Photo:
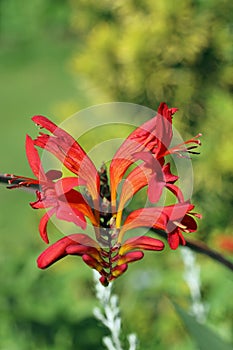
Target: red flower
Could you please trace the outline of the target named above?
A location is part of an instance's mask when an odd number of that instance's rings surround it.
[[[33,172],[37,179],[33,179],[20,177],[21,181],[18,185],[13,185],[8,188],[13,188],[23,186],[38,185],[41,189],[36,191],[37,197],[37,201],[29,204],[35,209],[50,208],[42,218],[39,227],[40,234],[43,240],[47,243],[49,243],[47,232],[47,225],[48,221],[52,215],[56,214],[57,218],[63,220],[74,223],[84,229],[86,228],[86,222],[85,215],[94,219],[93,213],[80,193],[74,190],[73,187],[84,184],[84,181],[76,177],[67,177],[54,182],[56,180],[62,176],[61,171],[51,170],[45,173],[40,160],[39,154],[35,148],[33,140],[28,135],[26,138],[26,152],[29,164]],[[13,183],[15,179],[20,178],[18,177],[13,177],[11,181]]]
[[[41,133],[34,141],[27,135],[26,150],[29,164],[37,180],[20,177],[12,177],[11,187],[26,186],[37,186],[37,201],[30,204],[34,208],[50,208],[40,221],[40,233],[43,239],[48,243],[48,238],[46,229],[49,218],[54,214],[60,219],[70,221],[85,230],[87,217],[93,225],[95,235],[95,239],[90,238],[87,234],[78,233],[67,236],[54,243],[41,254],[38,259],[39,268],[45,268],[67,255],[79,255],[87,265],[99,271],[101,283],[105,285],[125,272],[129,263],[142,259],[144,255],[143,250],[159,251],[164,248],[163,242],[152,237],[142,236],[125,239],[125,232],[141,227],[155,228],[167,232],[169,246],[175,250],[179,244],[186,244],[182,232],[192,232],[196,230],[197,226],[193,216],[199,216],[191,212],[194,206],[184,200],[182,192],[175,183],[179,177],[172,174],[170,168],[170,164],[165,161],[166,154],[177,153],[180,157],[186,152],[196,153],[191,150],[201,143],[195,138],[175,147],[169,149],[172,138],[172,115],[178,110],[174,108],[170,109],[163,102],[159,107],[157,115],[132,132],[117,151],[110,165],[110,187],[108,183],[107,169],[103,165],[99,173],[90,159],[82,148],[70,135],[43,116],[33,116],[33,121],[41,127],[47,129],[52,135]],[[158,202],[165,188],[175,194],[176,202],[172,205],[161,207],[152,206],[135,210],[124,218],[123,214],[127,202],[142,188],[148,186],[148,197],[151,203]],[[45,149],[55,155],[75,176],[60,179],[61,173],[53,170],[45,173],[35,146]],[[123,177],[124,181],[118,201],[116,195]],[[82,195],[77,186],[85,186],[87,195]],[[126,172],[132,164],[136,165],[125,177]],[[190,143],[195,144],[187,149],[185,145]],[[142,160],[141,165],[134,162]]]

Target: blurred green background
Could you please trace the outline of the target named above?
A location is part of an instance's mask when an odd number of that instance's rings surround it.
[[[174,120],[175,126],[185,139],[203,132],[203,143],[200,156],[195,156],[193,163],[195,178],[193,201],[204,216],[194,237],[202,240],[232,260],[232,250],[222,246],[232,234],[233,120],[232,116],[233,66],[232,26],[233,4],[232,0],[186,0],[170,1],[136,0],[122,1],[67,0],[63,1],[37,0],[32,1],[0,0],[0,44],[1,172],[5,172],[31,176],[24,150],[25,134],[35,135],[37,131],[29,118],[36,114],[43,114],[59,122],[80,109],[99,103],[114,101],[132,102],[156,109],[160,101],[166,101],[169,105],[180,109]],[[107,332],[92,316],[92,309],[96,302],[94,295],[91,270],[83,265],[80,259],[70,257],[45,271],[38,271],[35,261],[37,256],[45,247],[38,234],[39,213],[32,211],[28,204],[34,197],[29,193],[21,191],[8,191],[0,187],[0,350],[45,350],[102,349],[101,337]],[[166,250],[162,253],[147,253],[143,261],[130,267],[128,272],[115,283],[114,290],[120,297],[124,333],[137,332],[140,342],[140,349],[178,350],[207,349],[208,345],[196,345],[195,338],[184,326],[171,301],[175,301],[187,311],[190,305],[190,294],[183,277],[184,267],[179,251]],[[231,272],[216,262],[204,256],[196,256],[201,268],[203,302],[208,306],[206,325],[226,343],[233,342],[232,328],[233,310],[232,294],[233,286]]]

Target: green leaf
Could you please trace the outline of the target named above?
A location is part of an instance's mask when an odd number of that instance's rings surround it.
[[[222,340],[222,339],[206,326],[197,322],[194,317],[191,316],[179,306],[176,304],[174,304],[176,311],[182,320],[189,333],[192,337],[195,342],[196,342],[198,349],[203,350],[232,350],[232,349],[231,345]]]

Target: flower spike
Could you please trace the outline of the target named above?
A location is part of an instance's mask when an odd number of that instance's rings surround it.
[[[187,153],[196,154],[195,150],[200,144],[200,134],[183,143],[170,148],[173,135],[172,123],[173,115],[177,112],[177,108],[168,108],[167,104],[163,102],[159,107],[156,115],[133,131],[126,139],[116,152],[110,164],[109,173],[109,182],[107,167],[103,164],[99,172],[84,150],[74,138],[47,118],[39,115],[31,118],[44,131],[40,131],[39,136],[34,140],[27,134],[26,141],[26,153],[29,164],[35,178],[30,178],[12,175],[4,175],[9,188],[25,187],[33,190],[36,194],[36,201],[29,203],[33,209],[47,209],[40,221],[39,228],[40,235],[44,242],[49,243],[48,224],[53,216],[60,220],[70,222],[79,228],[82,232],[65,236],[49,246],[37,259],[37,266],[42,269],[47,268],[61,259],[69,255],[79,256],[85,264],[99,272],[100,276],[100,282],[105,286],[123,274],[128,268],[128,264],[141,260],[144,256],[144,251],[162,251],[165,246],[163,242],[155,238],[144,235],[128,238],[127,234],[140,227],[151,228],[163,231],[166,235],[168,243],[171,249],[177,249],[179,245],[185,245],[184,234],[197,231],[197,224],[194,218],[200,218],[199,214],[193,212],[194,205],[184,199],[184,195],[178,184],[179,177],[171,172],[171,166],[166,157],[171,154],[176,154],[180,157],[186,157]],[[64,177],[60,170],[52,169],[46,172],[42,165],[38,148],[48,151],[56,157],[64,167],[74,174],[70,177]],[[127,206],[130,200],[143,188],[147,188],[148,205],[130,211]],[[173,204],[162,206],[160,200],[166,191],[170,191],[173,195],[174,200]],[[86,233],[87,221],[93,228],[93,238]]]

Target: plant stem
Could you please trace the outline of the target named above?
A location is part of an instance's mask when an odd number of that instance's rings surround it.
[[[198,253],[203,254],[220,263],[226,267],[233,271],[233,263],[221,254],[210,248],[204,243],[198,240],[196,240],[186,239],[186,247]],[[161,237],[165,238],[168,236],[165,232],[151,228],[150,231],[151,231],[155,233]]]

